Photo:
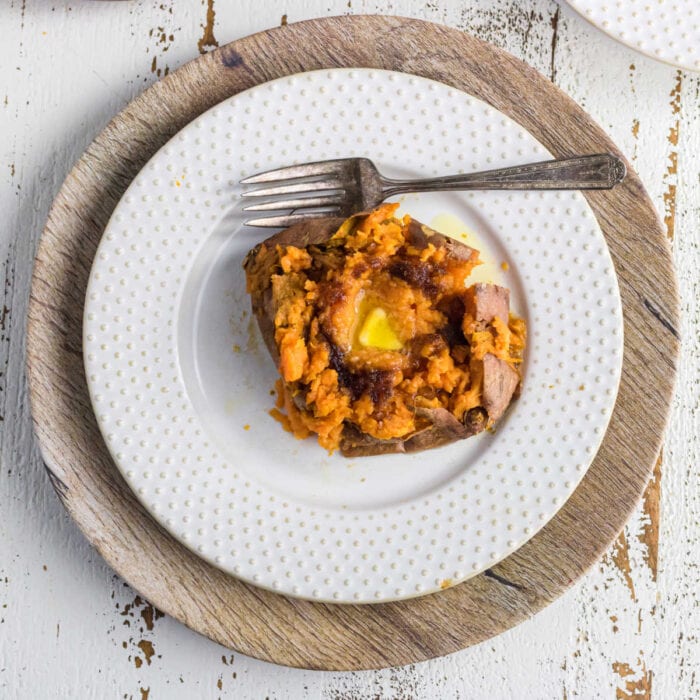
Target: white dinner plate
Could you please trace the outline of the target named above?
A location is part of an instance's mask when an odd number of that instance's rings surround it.
[[[493,432],[423,453],[348,459],[325,451],[312,439],[297,441],[269,415],[276,372],[252,317],[241,264],[247,251],[269,233],[242,226],[239,180],[258,171],[293,163],[347,156],[369,156],[387,176],[430,176],[544,160],[549,153],[521,127],[481,101],[445,85],[411,75],[375,70],[342,69],[307,73],[276,80],[230,98],[193,121],[156,154],[134,180],[114,212],[97,251],[88,286],[84,318],[84,354],[89,390],[99,425],[116,464],[144,505],[176,538],[227,572],[269,589],[314,600],[341,602],[376,602],[417,596],[455,584],[497,563],[535,534],[558,510],[580,481],[600,445],[615,401],[622,361],[622,316],[616,277],[604,238],[582,194],[569,192],[501,192],[429,193],[402,198],[402,210],[448,233],[458,233],[483,253],[479,277],[509,286],[514,310],[526,318],[529,330],[522,394]]]
[[[567,0],[570,6],[594,25],[618,41],[651,57],[684,69],[700,71],[700,2],[696,0]]]

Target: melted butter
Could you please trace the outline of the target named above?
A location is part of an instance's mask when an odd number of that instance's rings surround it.
[[[364,347],[370,347],[385,350],[399,350],[403,347],[401,342],[391,327],[388,317],[384,309],[375,306],[367,315],[358,335],[359,344]]]
[[[438,215],[433,218],[429,225],[433,229],[443,234],[459,240],[465,241],[471,237],[476,238],[476,233],[467,226],[456,216],[451,214],[444,213]]]
[[[433,229],[456,240],[479,250],[481,263],[475,267],[465,283],[466,287],[478,283],[503,284],[504,270],[492,260],[486,245],[481,243],[478,233],[465,224],[460,218],[452,214],[440,213],[432,219],[429,226]]]

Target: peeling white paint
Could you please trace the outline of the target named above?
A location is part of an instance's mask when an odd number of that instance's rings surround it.
[[[565,7],[546,0],[447,0],[427,2],[415,0],[241,0],[233,4],[222,0],[133,0],[126,2],[11,0],[0,5],[0,288],[5,296],[0,308],[0,611],[0,696],[11,698],[102,697],[165,698],[613,698],[619,692],[645,697],[645,682],[655,698],[698,698],[700,554],[698,466],[700,409],[700,280],[700,75],[683,73],[679,113],[671,105],[678,72],[612,42]],[[208,24],[220,43],[280,24],[283,14],[291,22],[316,16],[377,12],[417,17],[458,27],[507,49],[550,77],[590,112],[631,157],[662,216],[668,209],[669,184],[676,184],[674,252],[681,284],[684,344],[677,392],[662,464],[658,576],[654,581],[642,532],[650,517],[641,507],[625,529],[625,550],[612,551],[572,590],[532,620],[480,646],[437,660],[399,669],[358,673],[322,673],[286,669],[235,655],[168,618],[152,619],[148,610],[87,544],[55,498],[33,443],[23,370],[23,331],[33,250],[53,197],[72,164],[107,121],[166,68],[172,70],[195,56]],[[678,173],[668,176],[670,152],[678,152]],[[678,121],[678,144],[669,141],[669,132]]]

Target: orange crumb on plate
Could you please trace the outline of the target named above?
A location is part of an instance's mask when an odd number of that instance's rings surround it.
[[[503,270],[507,272],[509,269],[509,264],[505,261],[504,260],[501,264],[502,271]]]
[[[445,579],[441,581],[440,586],[441,589],[444,590],[452,586],[452,580],[450,579]]]
[[[249,428],[252,427],[248,424],[245,424],[243,427],[243,429],[247,431],[251,429]]]
[[[239,353],[241,352],[241,346],[237,344],[234,344],[233,347],[234,352]],[[273,393],[275,392],[270,392]]]
[[[585,390],[585,385],[583,384],[582,383],[579,387],[580,392]]]

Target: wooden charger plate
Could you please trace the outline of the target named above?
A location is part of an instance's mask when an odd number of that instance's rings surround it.
[[[38,248],[32,285],[28,329],[28,371],[35,427],[52,483],[69,513],[107,562],[151,603],[201,633],[244,654],[285,665],[318,669],[366,669],[407,664],[453,652],[489,638],[528,618],[564,592],[609,546],[638,502],[657,456],[671,398],[678,349],[676,284],[668,245],[655,211],[637,175],[631,171],[623,184],[610,191],[585,194],[605,235],[619,278],[625,321],[624,365],[617,403],[604,442],[580,486],[551,522],[522,548],[492,569],[442,593],[400,602],[359,606],[318,604],[285,597],[253,587],[210,566],[172,538],[152,520],[123,481],[105,447],[90,404],[82,363],[82,314],[87,278],[98,243],[110,214],[131,180],[158,148],[195,117],[227,97],[265,81],[298,72],[333,67],[369,67],[408,72],[446,83],[484,100],[525,127],[557,157],[604,151],[622,154],[581,108],[535,70],[503,51],[459,31],[421,21],[381,16],[347,16],[301,22],[247,37],[194,60],[150,88],[114,118],[78,161],[56,197]]]

